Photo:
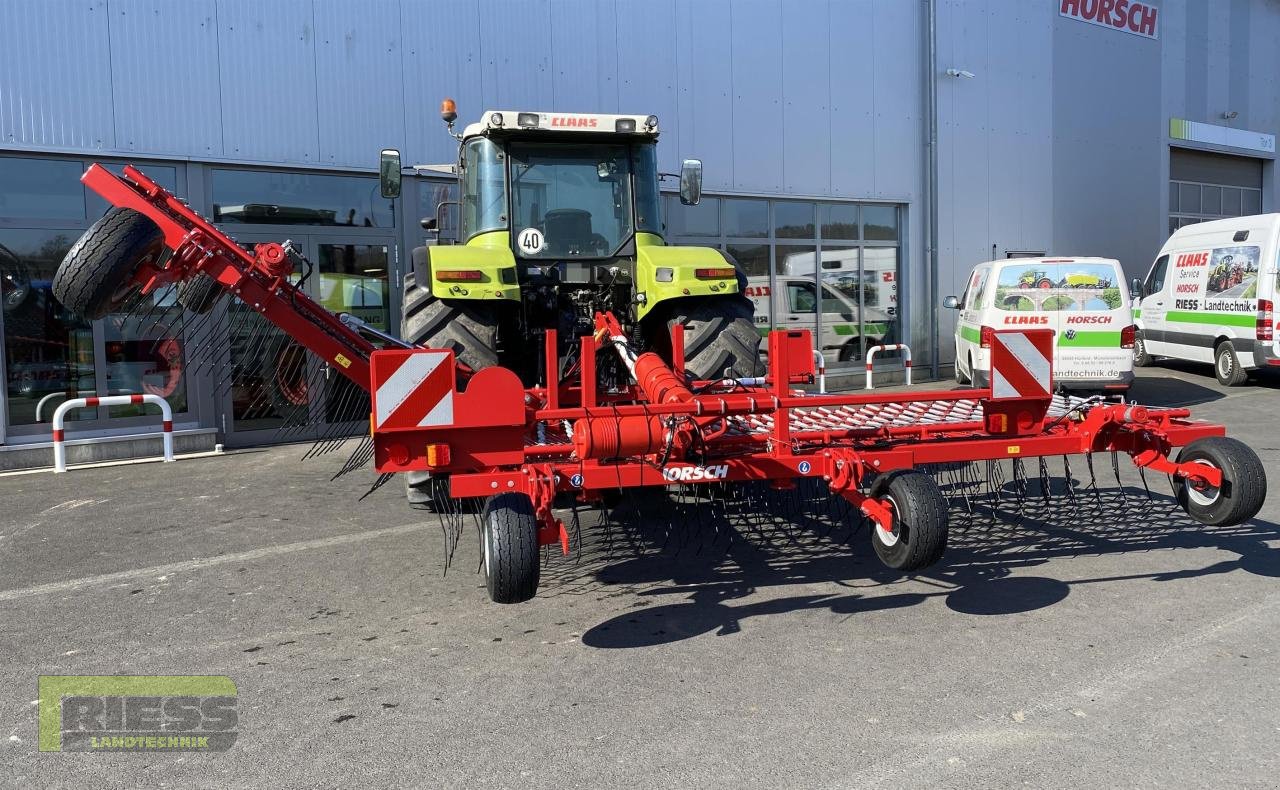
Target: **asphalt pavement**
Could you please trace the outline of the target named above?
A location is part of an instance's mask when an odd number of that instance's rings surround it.
[[[1050,461],[1050,500],[1040,497],[1037,472],[1021,502],[1006,463],[1001,494],[955,503],[951,546],[941,564],[909,579],[885,570],[873,556],[867,530],[820,491],[757,492],[731,502],[647,494],[629,498],[607,515],[579,513],[573,558],[546,556],[539,596],[528,604],[501,607],[486,600],[471,516],[455,542],[434,516],[409,509],[396,482],[367,496],[369,472],[329,480],[344,458],[298,461],[305,447],[287,446],[184,461],[0,477],[0,787],[518,787],[522,788],[1035,787],[1276,787],[1280,730],[1280,498],[1273,497],[1250,525],[1202,529],[1175,508],[1165,479],[1150,475],[1151,498],[1125,458],[1118,488],[1109,458]],[[238,687],[238,740],[223,753],[38,753],[36,686],[40,675],[227,675]],[[1187,405],[1254,447],[1272,473],[1280,448],[1276,382],[1229,390],[1217,386],[1207,365],[1142,370],[1133,394],[1146,402]]]

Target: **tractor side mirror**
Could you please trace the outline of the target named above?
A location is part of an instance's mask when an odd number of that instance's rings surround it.
[[[380,163],[379,172],[381,197],[388,199],[395,199],[401,197],[402,173],[400,152],[395,149],[383,149],[380,154]]]
[[[421,227],[426,231],[435,233],[439,231],[438,226],[438,221],[436,217],[425,217],[420,220]]]
[[[1140,278],[1136,277],[1132,279],[1130,286],[1130,294],[1131,298],[1135,297],[1140,298],[1143,296],[1143,285]]]
[[[950,295],[945,297],[942,303],[944,308],[953,309],[960,309],[960,303],[957,297],[953,295]]]
[[[700,200],[702,189],[702,164],[700,160],[692,159],[685,159],[682,164],[680,175],[680,199],[682,204],[689,206],[696,205]]]

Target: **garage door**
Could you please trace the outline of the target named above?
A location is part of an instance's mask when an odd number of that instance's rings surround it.
[[[1200,151],[1171,148],[1169,228],[1170,233],[1182,226],[1207,220],[1261,213],[1262,175],[1262,159],[1226,155]]]

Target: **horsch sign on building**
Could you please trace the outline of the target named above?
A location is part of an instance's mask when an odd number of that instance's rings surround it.
[[[1060,15],[1099,26],[1106,27],[1153,39],[1158,38],[1159,23],[1159,9],[1147,3],[1134,0],[1060,0]]]

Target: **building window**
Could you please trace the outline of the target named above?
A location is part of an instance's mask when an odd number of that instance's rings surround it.
[[[705,196],[697,207],[683,206],[675,196],[668,196],[666,203],[669,243],[716,247],[733,256],[748,277],[747,295],[754,304],[755,322],[762,332],[772,328],[810,329],[830,368],[859,364],[870,346],[899,341],[898,298],[901,206],[889,204]]]
[[[393,228],[394,224],[393,201],[380,197],[378,178],[294,172],[215,169],[211,171],[213,218],[216,223],[228,223]]]

